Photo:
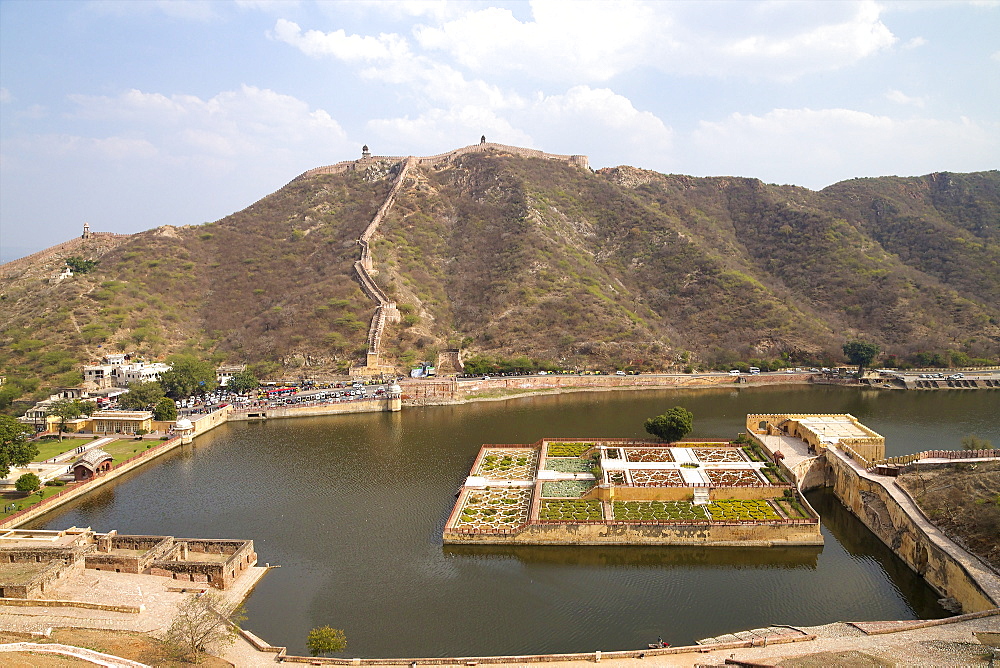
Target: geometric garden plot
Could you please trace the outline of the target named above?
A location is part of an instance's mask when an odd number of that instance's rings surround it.
[[[521,488],[502,487],[470,490],[455,525],[467,529],[513,529],[526,523],[529,515],[532,492],[531,488]]]
[[[754,471],[745,469],[705,469],[704,472],[708,477],[712,485],[717,486],[763,486],[765,483]]]
[[[500,480],[533,480],[536,474],[538,459],[538,449],[503,448],[505,449],[489,449],[484,452],[478,468],[473,474],[491,479]]]
[[[699,461],[705,463],[743,463],[747,461],[740,448],[693,448],[694,453]]]

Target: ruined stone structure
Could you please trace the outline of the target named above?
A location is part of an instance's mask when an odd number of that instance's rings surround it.
[[[0,534],[0,598],[43,598],[47,588],[56,581],[79,573],[84,569],[155,575],[227,589],[249,568],[257,563],[252,540],[177,539],[170,536],[119,535],[115,530],[104,534],[94,532],[87,528],[72,528],[60,531],[38,530],[13,530]]]

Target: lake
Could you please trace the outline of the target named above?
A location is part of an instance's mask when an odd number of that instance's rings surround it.
[[[532,443],[543,437],[644,437],[643,420],[679,404],[695,413],[695,437],[733,437],[744,428],[746,413],[851,413],[886,438],[890,456],[937,448],[958,448],[961,436],[972,433],[1000,444],[1000,392],[877,392],[830,386],[743,388],[580,393],[378,413],[224,425],[158,461],[38,520],[30,528],[62,528],[75,525],[126,533],[254,539],[261,563],[281,564],[263,579],[247,602],[247,628],[272,643],[303,654],[308,629],[326,624],[345,630],[349,645],[343,656],[404,657],[572,652],[641,648],[659,636],[676,646],[723,633],[773,624],[810,625],[832,622],[945,616],[934,592],[824,490],[807,496],[823,517],[823,548],[529,547],[442,546],[441,532],[459,489],[482,443]]]

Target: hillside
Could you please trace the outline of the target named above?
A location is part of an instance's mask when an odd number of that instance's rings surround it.
[[[837,361],[841,344],[851,336],[871,339],[903,361],[919,354],[956,362],[1000,356],[1000,172],[851,180],[817,192],[744,178],[696,178],[622,167],[594,172],[572,164],[489,151],[412,168],[372,242],[377,281],[399,305],[404,320],[385,331],[384,355],[401,366],[434,358],[438,348],[462,346],[465,356],[517,357],[591,368],[721,366],[752,358],[808,364]],[[71,384],[79,364],[96,361],[104,351],[130,350],[155,359],[182,350],[220,361],[254,363],[262,373],[341,372],[363,359],[373,304],[361,291],[351,269],[359,251],[356,240],[388,194],[399,164],[389,160],[338,173],[307,173],[246,209],[209,225],[155,228],[126,238],[83,240],[30,261],[0,266],[4,284],[0,310],[0,371],[31,389],[31,377],[48,384]],[[95,271],[52,283],[68,254],[99,260]]]

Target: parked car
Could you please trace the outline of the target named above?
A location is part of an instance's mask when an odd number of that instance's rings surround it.
[[[728,374],[734,376],[738,376],[742,373],[737,369],[733,369],[728,372]]]

